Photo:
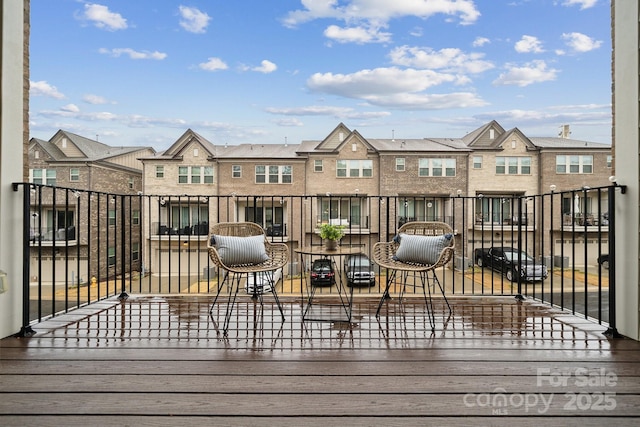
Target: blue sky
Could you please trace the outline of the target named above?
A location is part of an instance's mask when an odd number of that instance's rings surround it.
[[[115,146],[143,145],[163,151],[190,127],[215,144],[266,143],[298,143],[304,140],[324,138],[340,121],[366,138],[460,137],[493,119],[507,128],[517,127],[529,136],[556,136],[562,124],[570,124],[573,139],[611,143],[611,66],[610,5],[608,0],[134,0],[31,0],[30,81],[30,136],[48,140],[59,128]]]

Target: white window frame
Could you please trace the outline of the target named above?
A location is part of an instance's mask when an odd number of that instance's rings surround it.
[[[214,184],[214,177],[213,166],[199,165],[194,166],[178,166],[178,184]]]
[[[314,172],[323,172],[323,160],[321,159],[318,159],[314,160]]]
[[[593,155],[556,155],[556,174],[593,174]]]
[[[531,156],[496,156],[496,166],[495,173],[498,175],[531,175]]]
[[[404,172],[406,169],[406,162],[404,157],[400,157],[395,159],[395,170],[398,172]]]
[[[421,177],[455,177],[457,174],[457,163],[455,158],[419,158],[418,175]]]
[[[341,178],[369,178],[373,177],[373,160],[365,159],[357,160],[350,160],[343,159],[339,160],[336,160],[336,177]]]
[[[255,165],[255,184],[291,184],[292,182],[293,169],[291,165]]]
[[[241,178],[242,176],[242,165],[232,165],[232,178]]]
[[[46,169],[36,168],[34,169],[30,169],[29,174],[29,183],[40,184],[55,186],[56,185],[57,175],[56,169]],[[40,171],[40,176],[36,177],[34,172]],[[37,179],[40,182],[36,182]]]
[[[80,180],[80,172],[79,168],[70,168],[69,173],[70,174],[69,177],[70,182],[76,182]]]
[[[473,169],[482,169],[483,165],[483,157],[481,156],[473,156],[472,159],[472,165]]]
[[[164,178],[164,166],[162,165],[158,165],[156,166],[155,167],[155,177],[158,178]]]

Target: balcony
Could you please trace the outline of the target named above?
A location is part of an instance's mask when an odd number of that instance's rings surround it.
[[[153,220],[158,204],[155,196],[104,196],[117,215],[92,215],[89,195],[79,195],[77,239],[87,239],[88,247],[62,251],[53,259],[26,244],[29,267],[24,278],[24,326],[20,337],[0,340],[1,389],[7,403],[0,410],[4,421],[42,424],[48,416],[65,425],[96,423],[186,423],[195,419],[218,424],[250,424],[267,417],[274,423],[343,422],[345,417],[357,424],[388,424],[392,420],[420,424],[450,416],[479,425],[498,415],[510,423],[522,416],[538,416],[558,425],[578,416],[581,422],[601,423],[614,415],[616,424],[640,415],[636,404],[640,372],[628,363],[637,360],[640,344],[617,336],[614,307],[609,297],[615,289],[615,255],[607,271],[592,259],[612,249],[613,217],[608,228],[585,244],[555,228],[562,223],[561,211],[553,209],[556,194],[537,195],[525,224],[504,224],[521,232],[497,235],[478,232],[472,215],[475,198],[458,196],[438,199],[439,217],[455,229],[456,261],[436,272],[453,307],[449,317],[442,299],[435,299],[436,330],[431,332],[420,292],[409,275],[394,288],[378,319],[375,312],[387,271],[376,269],[376,286],[355,287],[353,323],[301,321],[302,273],[295,248],[322,243],[315,232],[317,203],[306,196],[282,196],[287,207],[284,237],[272,228],[270,239],[281,239],[291,247],[291,262],[277,286],[284,304],[285,322],[267,295],[263,305],[241,290],[227,338],[222,335],[219,323],[227,307],[222,302],[209,314],[211,300],[223,273],[210,266],[203,229],[177,230],[154,240],[164,222]],[[508,282],[503,274],[472,265],[474,250],[491,246],[512,246],[527,251],[539,261],[567,257],[542,283]],[[342,245],[357,245],[367,255],[375,242],[394,238],[400,218],[398,198],[381,196],[367,198],[368,233],[345,235]],[[245,220],[233,196],[208,197],[209,222]],[[318,297],[330,303],[338,297],[335,285],[321,289]],[[603,380],[587,390],[577,379],[585,373]],[[41,402],[26,412],[13,409],[24,406],[25,399]],[[569,382],[558,385],[556,372],[568,373]],[[600,397],[606,407],[594,413],[591,407]],[[398,297],[401,283],[407,286],[401,304]],[[27,190],[25,206],[34,205]],[[615,187],[610,187],[609,201],[615,197]],[[111,381],[112,372],[118,372],[118,381]],[[26,227],[25,242],[32,236]],[[615,385],[604,380],[615,377]]]

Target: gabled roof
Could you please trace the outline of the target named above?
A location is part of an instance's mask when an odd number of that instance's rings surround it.
[[[490,148],[499,148],[507,141],[511,139],[515,135],[524,142],[528,149],[534,150],[538,148],[530,141],[530,139],[526,136],[516,127],[507,131],[503,133],[497,138],[496,138],[494,142]]]
[[[315,145],[314,150],[327,150],[332,151],[336,149],[339,145],[343,143],[347,136],[353,132],[348,128],[341,122],[336,127],[329,135],[316,146]]]
[[[506,131],[504,129],[497,121],[493,120],[492,121],[469,133],[462,138],[464,143],[469,146],[487,145],[491,145],[491,140],[488,140],[488,136],[490,129],[494,129],[496,134],[494,138],[495,140]]]
[[[38,143],[51,157],[53,161],[57,161],[72,162],[76,161],[83,162],[93,162],[105,160],[126,154],[144,150],[153,150],[152,148],[139,146],[127,147],[113,147],[81,136],[67,131],[58,130],[54,136],[48,141],[32,138],[30,143]],[[63,138],[67,138],[67,143],[73,144],[77,150],[73,151],[78,155],[72,156],[67,155],[59,145],[58,145]]]
[[[191,129],[187,129],[174,143],[159,156],[153,158],[155,159],[159,158],[172,159],[180,159],[186,148],[193,142],[199,143],[211,158],[216,156],[217,147],[202,136]]]

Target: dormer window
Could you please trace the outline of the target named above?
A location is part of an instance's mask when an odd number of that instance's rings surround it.
[[[491,140],[495,139],[495,131],[494,129],[490,129],[489,132],[489,137]]]
[[[67,138],[62,138],[62,148],[67,148]]]
[[[355,152],[357,151],[357,145],[356,143],[352,143],[352,151]]]
[[[199,152],[198,148],[194,148],[193,152],[193,156],[196,157],[198,157],[199,153]]]

